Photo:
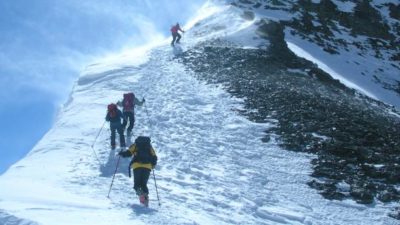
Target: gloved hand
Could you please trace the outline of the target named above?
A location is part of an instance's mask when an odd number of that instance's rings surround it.
[[[131,153],[128,151],[121,151],[117,154],[123,157],[127,157],[131,156]]]

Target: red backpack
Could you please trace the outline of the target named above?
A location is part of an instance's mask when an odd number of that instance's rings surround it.
[[[135,97],[133,93],[131,92],[129,93],[125,93],[123,96],[123,103],[122,101],[123,106],[123,110],[126,111],[132,111],[134,106],[134,99]]]
[[[117,116],[117,105],[113,103],[111,104],[109,104],[107,108],[108,108],[108,112],[110,117],[113,118]]]
[[[174,25],[176,26],[172,26],[170,30],[172,34],[173,33],[177,33],[178,31],[178,26]]]

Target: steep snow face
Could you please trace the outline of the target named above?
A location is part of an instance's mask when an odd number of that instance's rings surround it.
[[[345,85],[350,88],[357,90],[363,94],[367,96],[377,100],[379,99],[372,91],[368,91],[368,90],[358,85],[354,82],[348,79],[342,75],[336,72],[329,66],[300,47],[290,42],[287,42],[288,47],[297,55],[308,60],[317,64],[319,68],[320,68],[326,72],[335,79],[339,80]]]
[[[101,63],[89,66],[77,82],[71,94],[69,101],[61,111],[55,125],[28,155],[9,169],[0,179],[0,208],[5,213],[0,213],[0,223],[29,224],[53,225],[74,224],[96,224],[100,225],[119,224],[338,224],[395,224],[399,222],[386,216],[392,206],[378,203],[372,207],[359,205],[351,201],[327,201],[305,183],[309,180],[311,155],[282,151],[272,137],[269,143],[260,142],[265,130],[274,125],[267,123],[253,123],[236,113],[242,109],[243,99],[233,98],[218,85],[208,85],[195,79],[192,72],[184,67],[167,44],[145,50],[132,50],[136,55],[125,54]],[[146,209],[138,205],[132,187],[132,180],[127,175],[128,159],[120,159],[109,200],[107,196],[118,158],[116,151],[110,150],[108,124],[102,130],[107,104],[121,99],[123,92],[134,91],[137,97],[146,99],[146,105],[136,108],[136,123],[133,136],[150,135],[160,160],[155,171],[159,196],[158,200],[153,177],[149,180],[150,198],[150,208]],[[229,16],[220,11],[221,19],[209,17],[204,19],[204,24],[211,20],[232,28],[227,35],[233,37],[237,34],[243,38],[241,31],[249,25],[233,26]],[[188,47],[196,42],[196,34],[194,29],[186,34],[194,40],[183,48]],[[200,20],[198,30],[206,29]],[[203,36],[199,36],[197,41],[208,40]]]
[[[345,85],[358,91],[363,94],[375,99],[395,106],[399,109],[400,105],[400,99],[399,94],[387,88],[385,84],[390,84],[396,87],[398,80],[398,76],[400,70],[392,65],[391,62],[375,58],[373,49],[364,55],[359,55],[357,49],[339,51],[341,52],[336,55],[332,55],[324,51],[317,45],[292,36],[288,30],[287,35],[287,39],[291,44],[289,46],[293,52],[297,53],[300,57],[303,57],[317,64],[322,69],[334,78],[339,80]],[[345,37],[346,39],[350,39],[350,37]]]

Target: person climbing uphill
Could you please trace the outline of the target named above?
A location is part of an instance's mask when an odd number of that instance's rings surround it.
[[[111,138],[110,136],[111,144],[111,148],[114,149],[116,148],[115,137],[116,139],[116,131],[118,132],[120,139],[120,146],[121,148],[125,148],[125,139],[124,134],[121,123],[121,118],[122,120],[123,116],[122,112],[118,109],[117,105],[112,103],[108,105],[108,108],[106,116],[106,121],[110,122]]]
[[[124,132],[129,120],[129,125],[127,128],[127,136],[129,137],[131,136],[135,121],[134,110],[135,105],[142,106],[145,101],[144,97],[141,102],[136,98],[133,92],[128,92],[130,93],[125,93],[123,96],[123,100],[117,102],[117,105],[123,108],[123,118],[122,129]]]
[[[177,44],[181,43],[179,42],[181,38],[181,36],[178,31],[181,31],[183,34],[184,32],[180,27],[179,23],[176,23],[176,25],[171,27],[171,32],[173,39],[171,43],[172,46],[174,46],[176,42]]]
[[[148,207],[149,198],[148,197],[149,191],[147,185],[151,170],[156,166],[157,162],[157,156],[154,149],[151,144],[151,140],[150,137],[142,136],[136,137],[135,143],[130,146],[128,150],[119,152],[119,155],[123,157],[128,157],[133,156],[130,164],[129,173],[129,177],[131,174],[131,168],[133,169],[134,179],[134,189],[136,193],[139,197],[140,203]]]

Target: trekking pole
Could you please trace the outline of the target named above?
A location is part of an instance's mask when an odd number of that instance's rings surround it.
[[[96,158],[100,165],[102,165],[101,161],[100,161],[94,148],[94,145],[103,128],[106,121],[105,120],[101,127],[92,145],[91,146],[91,147]]]
[[[119,155],[116,166],[113,176],[111,184],[109,190],[107,197],[108,199],[111,191],[111,190],[114,180],[116,174],[119,164],[121,156]]]
[[[96,158],[99,163],[100,166],[102,166],[102,164],[100,160],[97,155],[96,151],[95,150],[93,147],[94,146],[91,147]]]
[[[158,190],[156,182],[155,173],[153,168],[153,176],[155,184],[156,191],[157,197],[159,204],[160,207],[161,205],[160,200],[158,192]]]
[[[97,139],[99,136],[106,122],[106,120],[105,120],[102,125],[93,143],[91,147],[93,148],[94,145],[97,140]]]

